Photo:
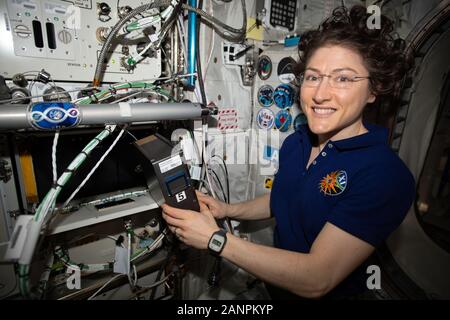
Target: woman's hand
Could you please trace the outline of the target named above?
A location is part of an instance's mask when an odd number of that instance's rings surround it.
[[[199,201],[200,204],[205,204],[209,209],[209,210],[213,216],[217,219],[222,219],[228,216],[229,216],[231,205],[221,201],[214,199],[214,198],[204,194],[201,192],[196,190],[197,197]]]
[[[162,215],[169,226],[170,230],[178,237],[178,239],[188,245],[198,249],[207,249],[209,241],[213,233],[219,229],[211,212],[204,203],[200,201],[200,212],[189,210],[185,210],[172,207],[166,204],[161,205],[163,211]]]

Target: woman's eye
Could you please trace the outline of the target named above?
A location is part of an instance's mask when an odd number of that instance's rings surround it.
[[[307,75],[306,78],[307,81],[317,81],[318,79],[318,77],[314,75]]]
[[[338,76],[335,78],[337,82],[348,82],[352,80],[349,77],[345,76]]]

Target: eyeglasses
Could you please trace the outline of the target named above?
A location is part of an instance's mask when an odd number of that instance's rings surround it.
[[[324,77],[328,77],[330,79],[329,84],[332,88],[341,89],[348,89],[352,87],[355,82],[365,79],[370,79],[370,76],[358,76],[351,74],[339,72],[340,73],[333,73],[329,75],[306,71],[300,75],[300,80],[301,86],[306,87],[318,87],[321,83]]]

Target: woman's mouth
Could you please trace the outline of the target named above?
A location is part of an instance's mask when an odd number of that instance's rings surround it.
[[[314,106],[310,108],[312,109],[314,114],[321,117],[325,117],[329,116],[334,113],[337,109],[332,107],[322,107]]]

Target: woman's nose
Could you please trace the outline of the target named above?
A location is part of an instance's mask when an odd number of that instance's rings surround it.
[[[331,98],[331,94],[329,82],[329,78],[323,77],[318,86],[317,86],[313,96],[313,100],[318,103],[319,103],[330,100]]]

